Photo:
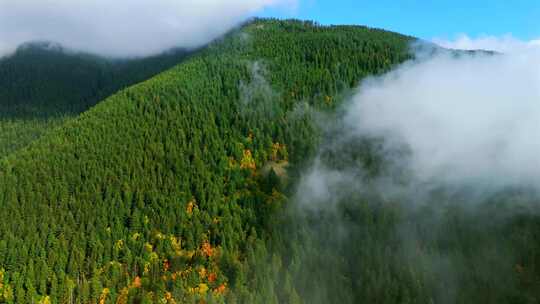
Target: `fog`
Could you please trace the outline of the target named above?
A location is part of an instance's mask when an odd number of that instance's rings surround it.
[[[369,79],[363,82],[356,95],[346,107],[344,118],[346,136],[366,136],[384,139],[384,153],[405,147],[410,153],[406,164],[420,182],[434,182],[446,184],[484,185],[492,187],[521,186],[537,186],[540,179],[540,82],[540,52],[533,48],[525,51],[498,55],[481,54],[456,56],[447,52],[440,52],[433,57],[407,63],[383,76]]]
[[[287,9],[294,8],[295,0],[130,0],[80,0],[76,1],[62,0],[0,0],[0,57],[12,53],[20,44],[31,41],[50,41],[58,43],[69,49],[97,54],[110,57],[128,57],[152,55],[174,47],[191,48],[200,46],[220,36],[247,18],[266,7],[277,6]]]
[[[462,34],[455,39],[449,39],[437,38],[433,39],[433,42],[445,48],[467,50],[488,50],[503,53],[517,53],[527,51],[531,51],[540,48],[540,39],[535,39],[527,41],[519,39],[510,34],[499,36],[494,36],[486,35],[475,38]]]
[[[480,303],[479,286],[489,286],[496,302],[506,302],[499,297],[517,289],[520,282],[514,268],[531,245],[529,240],[516,241],[511,236],[524,221],[538,216],[538,196],[540,173],[540,52],[530,44],[526,47],[509,48],[507,53],[468,52],[453,52],[436,48],[432,45],[414,46],[417,58],[400,65],[388,73],[363,80],[352,97],[345,101],[335,114],[325,115],[318,121],[324,137],[312,163],[302,172],[294,194],[293,222],[300,223],[298,235],[308,235],[308,249],[297,259],[306,265],[318,265],[305,268],[305,279],[317,282],[300,292],[316,299],[332,293],[341,278],[346,277],[355,283],[348,293],[341,290],[337,295],[350,294],[352,299],[341,301],[353,303],[365,298],[365,294],[376,295],[377,299],[387,296],[395,281],[408,282],[407,292],[425,294],[410,302],[421,303]],[[473,41],[471,49],[503,50],[487,47]],[[377,289],[384,275],[388,275],[385,288]]]
[[[312,164],[301,177],[296,193],[296,200],[305,208],[319,210],[352,195],[368,196],[375,195],[383,199],[416,202],[429,202],[433,190],[446,192],[446,197],[459,196],[468,202],[480,202],[496,194],[512,189],[540,190],[540,77],[540,49],[533,40],[516,46],[508,43],[508,36],[490,40],[494,43],[491,48],[485,45],[485,40],[468,38],[470,49],[498,50],[507,49],[508,53],[468,52],[452,52],[426,44],[411,46],[416,59],[403,63],[385,74],[364,79],[359,85],[352,97],[345,101],[334,117],[320,120],[320,127],[325,134],[317,155]],[[380,165],[375,179],[365,162],[366,154]],[[461,38],[455,41],[446,41],[445,45],[452,47],[461,45]],[[366,149],[365,141],[373,142]]]

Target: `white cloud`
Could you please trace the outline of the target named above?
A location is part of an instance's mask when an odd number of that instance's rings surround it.
[[[410,167],[419,181],[472,185],[484,184],[499,186],[515,186],[519,185],[540,186],[540,92],[540,55],[537,51],[499,55],[454,56],[443,53],[422,61],[408,63],[386,75],[364,82],[359,91],[347,109],[345,121],[351,134],[385,137],[386,141],[386,150],[390,151],[403,143],[411,149]]]
[[[503,53],[512,53],[536,50],[540,50],[540,39],[526,41],[518,39],[509,34],[502,36],[483,36],[476,38],[472,38],[467,35],[463,34],[452,40],[437,38],[433,39],[433,42],[443,47],[452,49],[475,50],[486,50],[495,51]]]
[[[224,33],[246,18],[268,6],[295,6],[295,0],[113,0],[0,0],[0,56],[11,52],[22,43],[36,40],[57,42],[69,48],[109,56],[141,56],[153,54],[174,47],[195,47],[206,43]]]

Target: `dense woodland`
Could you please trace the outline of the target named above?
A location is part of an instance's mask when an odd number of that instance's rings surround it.
[[[56,44],[43,42],[34,42],[21,45],[15,53],[0,59],[0,157],[23,147],[55,127],[61,125],[69,119],[85,111],[116,91],[149,78],[183,61],[191,52],[183,50],[174,50],[147,58],[117,59],[100,57],[82,53],[77,53],[67,50]]]
[[[516,201],[527,211],[535,196],[510,195],[493,197],[480,212],[468,210],[457,198],[440,194],[429,199],[445,200],[440,204],[408,209],[408,200],[390,201],[375,192],[352,192],[333,203],[335,208],[306,211],[296,205],[299,179],[317,156],[329,167],[359,166],[371,173],[363,177],[367,184],[385,171],[385,159],[377,155],[376,143],[361,138],[326,150],[338,130],[324,130],[319,123],[321,115],[330,121],[339,116],[337,109],[363,77],[382,73],[411,58],[408,47],[413,38],[381,30],[355,26],[321,26],[312,22],[256,19],[187,58],[184,62],[150,79],[120,91],[77,116],[105,93],[88,92],[86,85],[70,96],[94,96],[80,101],[83,109],[62,103],[73,99],[38,90],[28,95],[33,105],[58,100],[58,113],[75,113],[69,119],[54,123],[53,129],[25,146],[6,151],[0,162],[0,217],[6,220],[0,221],[0,303],[515,303],[537,303],[540,298],[540,252],[538,236],[540,221],[534,213],[516,212],[504,217],[500,212]],[[2,127],[17,133],[16,124]]]

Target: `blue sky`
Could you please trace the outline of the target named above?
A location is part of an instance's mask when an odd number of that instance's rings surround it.
[[[509,34],[516,38],[523,40],[535,39],[540,37],[540,0],[534,0],[432,0],[299,0],[300,4],[295,12],[279,9],[266,10],[260,16],[291,17],[315,20],[323,24],[358,24],[387,29],[411,35],[425,39],[440,38],[454,38],[461,33],[472,37],[489,36],[501,36]]]

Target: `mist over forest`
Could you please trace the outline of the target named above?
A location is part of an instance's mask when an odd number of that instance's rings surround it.
[[[537,40],[524,41],[510,35],[425,39],[374,27],[355,25],[328,25],[308,20],[253,17],[266,10],[284,10],[291,14],[306,7],[302,1],[281,0],[187,1],[62,1],[0,1],[0,239],[0,303],[384,303],[536,303],[540,301],[540,159],[540,47]]]

